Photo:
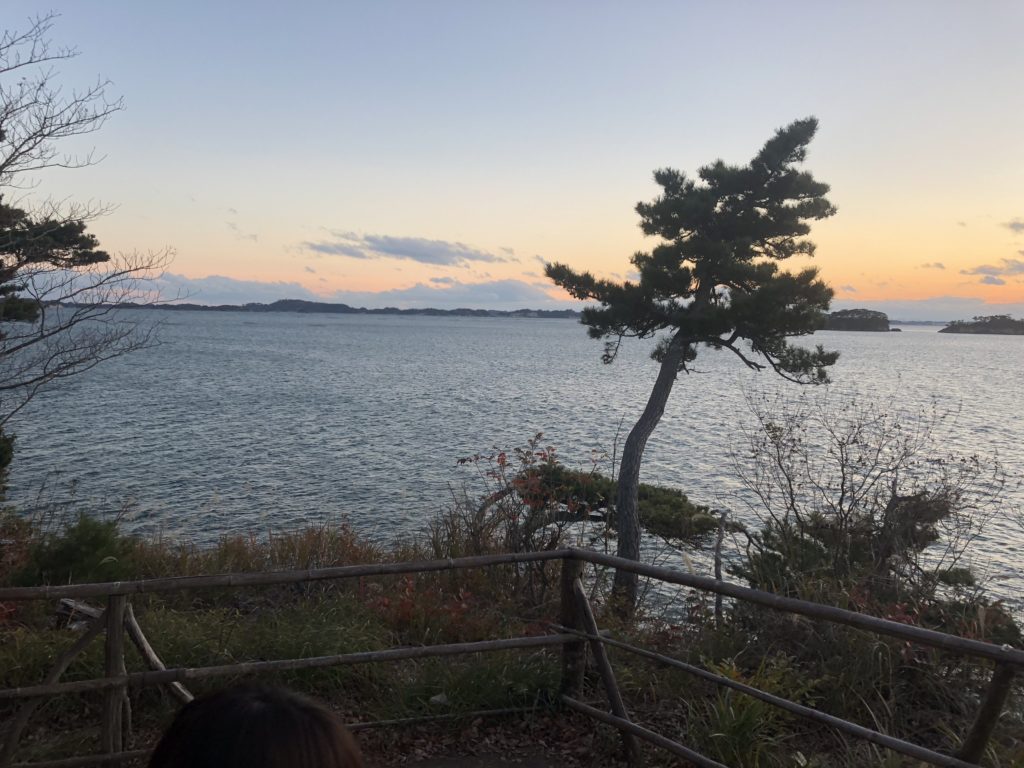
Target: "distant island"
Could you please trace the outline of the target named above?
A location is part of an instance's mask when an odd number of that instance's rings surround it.
[[[830,313],[823,318],[823,330],[887,332],[891,331],[888,316],[883,312],[860,308],[841,310]]]
[[[976,316],[970,321],[955,321],[938,331],[940,333],[973,334],[1006,335],[1024,335],[1024,320],[1017,320],[1008,315],[995,315],[991,316]]]
[[[247,312],[266,313],[277,312],[339,314],[400,315],[474,317],[505,317],[551,319],[579,319],[580,313],[574,310],[534,310],[528,309],[506,310],[458,308],[452,310],[429,308],[402,309],[394,307],[376,308],[353,307],[343,303],[331,303],[292,299],[286,299],[267,304],[254,302],[241,305],[203,305],[187,303],[173,304],[122,304],[118,308],[135,309],[155,309],[171,311]]]

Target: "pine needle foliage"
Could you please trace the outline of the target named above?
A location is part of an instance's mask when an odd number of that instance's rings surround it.
[[[776,132],[748,164],[736,167],[720,160],[699,169],[696,179],[670,168],[655,171],[654,177],[663,192],[651,202],[636,205],[644,234],[661,238],[659,245],[631,257],[640,279],[616,282],[558,263],[546,264],[546,275],[574,297],[598,303],[583,310],[582,320],[592,338],[605,339],[604,363],[614,361],[623,337],[660,337],[652,355],[661,366],[646,407],[627,438],[622,455],[616,497],[619,557],[639,559],[640,531],[638,504],[640,463],[647,442],[661,418],[678,373],[687,369],[702,347],[733,352],[748,368],[758,371],[768,368],[790,381],[805,383],[823,382],[838,356],[819,345],[812,349],[790,343],[788,338],[809,334],[818,328],[834,294],[811,266],[795,272],[781,270],[779,264],[789,258],[814,256],[815,246],[808,238],[811,222],[832,216],[837,211],[826,196],[830,188],[799,167],[818,126],[813,117],[796,121]],[[620,570],[616,575],[616,589],[627,612],[636,603],[638,584],[637,576]]]
[[[637,281],[614,282],[555,262],[546,266],[547,276],[578,299],[597,301],[599,305],[584,309],[582,321],[593,338],[610,339],[604,359],[612,363],[622,337],[650,337],[665,331],[669,333],[655,351],[655,358],[662,361],[673,339],[686,348],[679,368],[696,358],[698,345],[734,351],[752,369],[769,366],[782,375],[800,381],[825,379],[825,369],[836,361],[837,353],[793,347],[786,339],[815,331],[834,294],[812,267],[794,273],[781,270],[778,263],[795,256],[814,256],[816,246],[809,240],[810,222],[830,217],[837,211],[826,196],[830,188],[796,166],[803,162],[818,124],[815,118],[805,118],[779,130],[747,165],[735,166],[719,160],[698,170],[697,179],[671,168],[658,169],[653,176],[663,192],[651,202],[636,205],[643,233],[663,240],[649,252],[638,252],[630,259],[640,275]],[[749,351],[739,345],[746,340]]]

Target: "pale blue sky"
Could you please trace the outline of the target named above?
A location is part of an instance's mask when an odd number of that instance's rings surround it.
[[[461,303],[511,280],[522,284],[514,300],[549,301],[535,256],[621,275],[633,250],[650,246],[639,234],[632,206],[655,193],[650,170],[667,164],[690,171],[716,157],[745,162],[776,127],[813,113],[822,123],[807,166],[831,186],[840,214],[816,229],[822,273],[853,303],[952,296],[1003,305],[1024,304],[1024,276],[1008,273],[1002,286],[984,285],[965,271],[1014,257],[1024,245],[1019,232],[1004,225],[1024,216],[1024,110],[1018,81],[1024,72],[1024,2],[771,3],[323,2],[51,2],[6,1],[4,27],[50,8],[60,14],[52,38],[80,49],[82,56],[60,65],[62,82],[80,85],[99,75],[112,79],[111,94],[124,95],[127,108],[89,141],[108,157],[97,168],[44,176],[45,192],[115,202],[119,210],[93,226],[110,249],[176,247],[174,270],[187,281],[215,275],[237,280],[292,284],[323,298],[398,296],[408,289],[411,303],[443,303],[456,286]],[[314,248],[354,237],[401,238],[420,247],[460,245],[501,259],[440,264],[384,252],[358,258]]]

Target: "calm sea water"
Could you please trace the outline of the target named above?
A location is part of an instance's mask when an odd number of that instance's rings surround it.
[[[101,510],[133,502],[129,525],[143,532],[209,540],[225,533],[261,531],[343,516],[366,535],[384,538],[417,531],[473,474],[455,464],[459,457],[520,444],[539,431],[569,464],[589,467],[592,456],[610,453],[641,411],[657,371],[646,343],[627,344],[615,365],[600,364],[601,347],[574,321],[548,320],[179,312],[145,313],[162,323],[161,345],[103,365],[39,396],[14,422],[18,452],[11,475],[11,498],[26,504],[46,482],[51,499],[73,495]],[[1024,337],[939,335],[934,328],[907,328],[900,334],[822,332],[812,339],[842,352],[827,396],[835,402],[854,397],[918,416],[935,404],[960,414],[941,434],[951,450],[997,457],[1016,480],[1024,467]],[[744,513],[732,457],[752,419],[746,400],[763,392],[801,394],[807,390],[749,370],[725,353],[703,353],[695,372],[681,378],[646,453],[643,480],[682,487],[694,500]],[[1019,555],[1024,529],[1004,516],[990,524],[976,549],[996,592],[1011,597],[1024,583]],[[1012,489],[1002,512],[1023,504],[1024,491]]]

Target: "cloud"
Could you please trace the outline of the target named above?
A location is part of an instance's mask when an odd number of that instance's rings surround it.
[[[1004,279],[991,275],[985,275],[979,282],[983,284],[994,285],[1004,285],[1007,283]]]
[[[314,300],[321,298],[299,284],[294,282],[264,282],[252,280],[240,280],[228,277],[214,275],[201,278],[192,278],[172,273],[166,273],[155,281],[155,287],[164,298],[169,299],[175,298],[175,303],[192,303],[208,305],[229,304],[242,304],[252,302],[271,302],[283,298],[292,298]]]
[[[974,268],[961,270],[960,273],[966,275],[978,275],[1001,276],[1024,274],[1024,260],[1020,259],[1008,259],[1004,258],[1001,265],[980,265]],[[1024,255],[1023,251],[1020,255]]]
[[[980,265],[970,269],[964,269],[960,270],[960,273],[966,275],[976,275],[980,274],[987,275],[997,275],[1003,273],[1000,267],[992,265]]]
[[[302,244],[303,248],[327,255],[349,256],[355,258],[367,258],[364,252],[356,246],[350,245],[340,242],[311,242],[307,241]]]
[[[308,273],[315,274],[316,274],[316,269],[309,265],[304,266],[304,271]]]
[[[472,262],[505,262],[517,260],[511,255],[501,255],[473,248],[463,243],[410,237],[398,237],[383,235],[362,235],[351,232],[331,231],[332,239],[317,242],[309,241],[302,243],[303,247],[318,253],[362,259],[373,259],[386,258],[411,260],[421,263],[442,266],[462,266]]]
[[[852,293],[858,293],[858,289],[851,285],[845,285],[840,287],[840,290],[845,292]]]
[[[936,261],[936,262],[925,263],[921,265],[921,268],[928,269],[934,269],[945,270],[945,265],[941,262]]]
[[[258,235],[253,233],[243,233],[235,222],[229,221],[225,222],[228,227],[236,233],[236,237],[241,240],[248,240],[254,242],[258,242]]]
[[[552,288],[543,284],[534,285],[518,280],[501,280],[476,283],[462,282],[452,278],[439,278],[445,282],[431,285],[422,283],[409,287],[378,292],[364,291],[314,292],[295,282],[265,282],[218,276],[195,278],[169,273],[156,282],[166,300],[179,295],[178,301],[209,305],[257,302],[267,303],[286,298],[345,303],[356,307],[379,308],[389,306],[404,308],[474,308],[507,310],[520,309],[551,309],[580,308],[582,303],[549,292]],[[944,296],[920,300],[867,301],[854,297],[834,302],[833,309],[864,307],[886,312],[892,320],[922,320],[947,321],[984,315],[1005,314],[1024,317],[1024,303],[990,303],[981,298]]]
[[[1009,221],[1002,224],[1015,233],[1024,233],[1024,219],[1017,217]]]
[[[958,220],[957,225],[961,227],[966,227],[967,225],[968,224],[964,221],[959,221]]]
[[[232,207],[230,207],[226,208],[226,210],[229,214],[236,215],[238,215],[238,210]]]
[[[195,278],[169,273],[161,278],[156,286],[164,297],[177,303],[191,303],[207,305],[231,304],[238,305],[254,302],[269,303],[282,299],[297,299],[348,304],[357,307],[440,308],[444,309],[467,308],[509,310],[522,309],[554,309],[579,308],[579,302],[549,293],[554,288],[545,284],[535,285],[512,279],[470,283],[447,277],[434,278],[433,284],[419,283],[410,287],[377,292],[337,291],[333,293],[315,293],[295,282],[264,282],[219,276]]]
[[[410,287],[377,292],[353,292],[339,291],[325,300],[347,303],[354,306],[379,307],[392,306],[400,308],[478,308],[503,310],[526,309],[562,309],[582,306],[577,301],[550,295],[551,286],[540,286],[513,279],[497,280],[475,283],[463,282],[450,278],[440,278],[448,282],[431,285],[420,283]]]

